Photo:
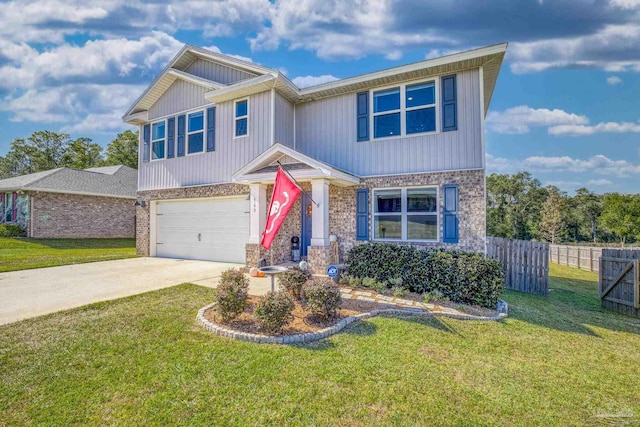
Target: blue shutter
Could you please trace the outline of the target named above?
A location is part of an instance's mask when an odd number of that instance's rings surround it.
[[[457,130],[457,110],[456,101],[457,97],[456,82],[456,76],[454,75],[442,77],[441,83],[442,89],[442,132]]]
[[[358,189],[356,192],[356,240],[369,240],[369,189]]]
[[[357,142],[365,141],[369,140],[369,92],[362,92],[357,94]]]
[[[173,158],[175,155],[175,149],[174,145],[175,137],[175,117],[170,117],[167,122],[167,158]]]
[[[185,155],[185,115],[181,115],[177,117],[177,157],[181,157]]]
[[[143,162],[149,162],[150,154],[150,124],[146,124],[143,128],[143,139],[142,158]]]
[[[448,243],[458,243],[459,239],[458,228],[459,228],[458,213],[458,185],[453,184],[443,186],[444,198],[443,221],[443,242]]]
[[[211,107],[207,109],[207,127],[206,142],[207,152],[215,151],[215,117],[216,107]]]

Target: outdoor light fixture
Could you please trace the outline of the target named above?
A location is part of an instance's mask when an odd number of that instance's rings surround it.
[[[144,208],[146,205],[146,203],[143,199],[142,201],[136,200],[134,204],[135,207],[137,207],[139,206]]]

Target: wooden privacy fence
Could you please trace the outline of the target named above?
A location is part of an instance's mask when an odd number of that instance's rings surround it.
[[[505,273],[505,286],[509,289],[541,295],[548,295],[548,275],[549,249],[547,243],[505,239],[503,238],[487,237],[487,256],[496,259],[500,262]]]
[[[549,260],[554,263],[582,269],[590,271],[599,271],[599,259],[602,255],[602,251],[606,248],[599,247],[579,246],[559,245],[549,244]]]
[[[618,249],[608,249],[604,248],[600,261],[599,286],[599,294],[601,301],[601,305],[606,308],[631,316],[640,317],[640,250]]]

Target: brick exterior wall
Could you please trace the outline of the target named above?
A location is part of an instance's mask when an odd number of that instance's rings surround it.
[[[134,237],[135,219],[134,201],[130,199],[38,192],[40,193],[29,193],[32,200],[32,217],[27,229],[31,236],[37,238],[109,238]]]

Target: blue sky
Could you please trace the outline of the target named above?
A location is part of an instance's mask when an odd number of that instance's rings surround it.
[[[585,185],[597,192],[640,192],[640,0],[497,0],[493,1],[459,0],[443,2],[372,0],[345,1],[325,0],[270,1],[266,0],[81,0],[11,0],[0,3],[0,156],[7,152],[14,138],[29,136],[34,130],[49,129],[68,133],[74,138],[86,135],[104,146],[125,126],[119,117],[185,42],[243,57],[284,72],[301,87],[505,41],[510,43],[487,118],[487,172],[511,173],[528,169],[545,184],[553,184],[568,192]]]

